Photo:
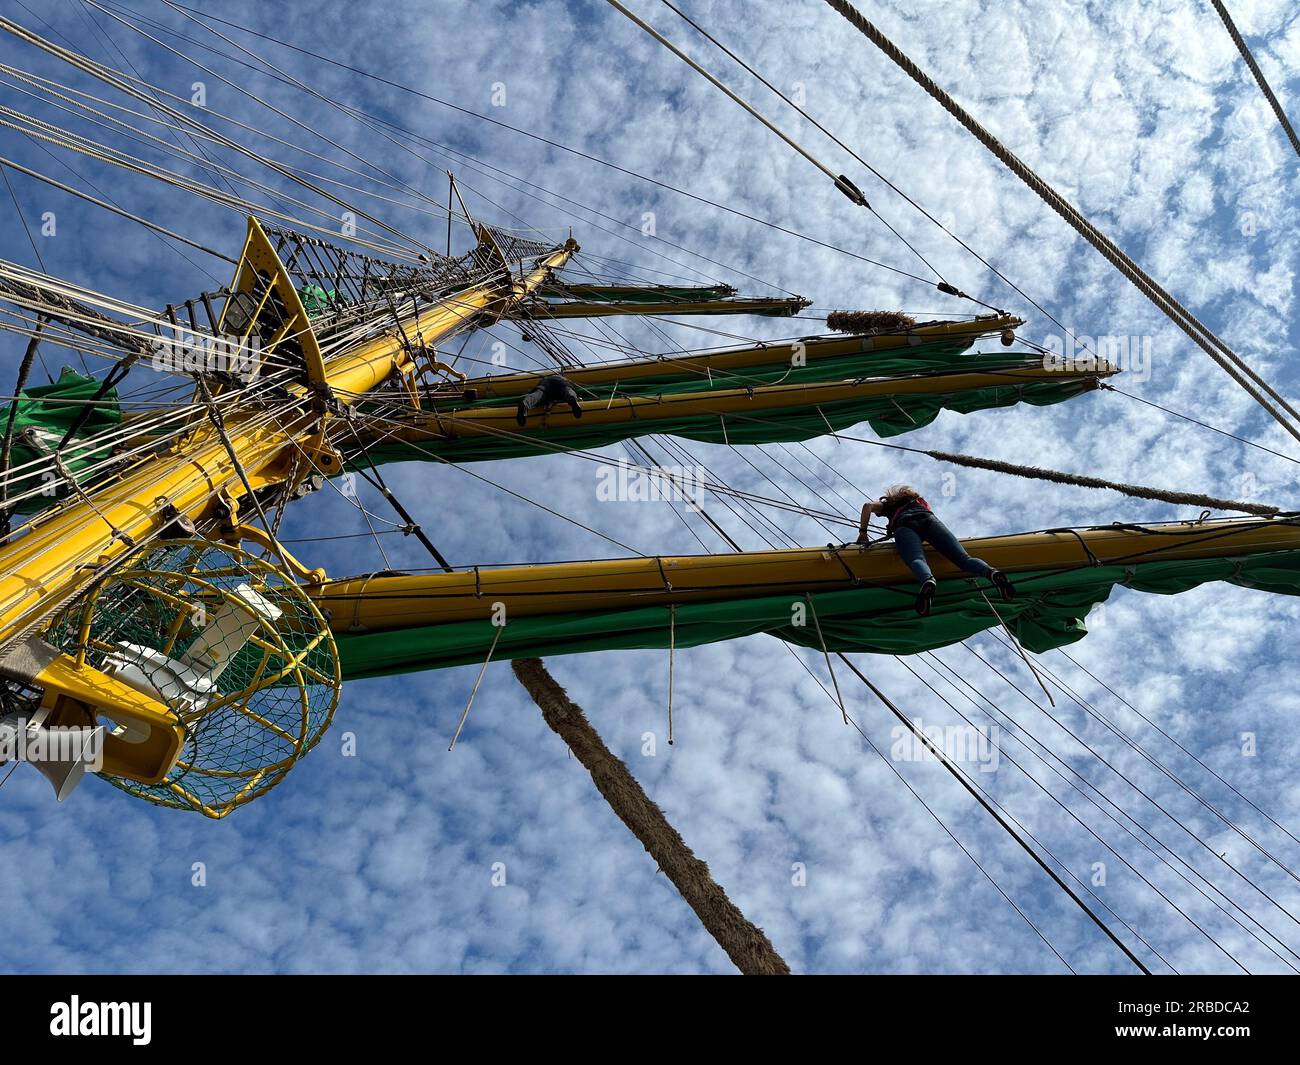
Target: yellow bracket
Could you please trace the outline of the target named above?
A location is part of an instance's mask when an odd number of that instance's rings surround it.
[[[167,776],[181,753],[186,733],[177,713],[165,704],[66,654],[58,654],[46,662],[33,679],[33,683],[44,690],[43,706],[51,711],[46,723],[50,725],[83,724],[103,713],[121,728],[105,736],[101,772],[147,784],[157,784]]]
[[[236,524],[226,532],[226,539],[230,542],[250,541],[271,552],[284,564],[285,568],[306,583],[314,585],[322,583],[328,577],[324,568],[310,568],[296,558],[266,531],[255,526],[240,524]]]
[[[256,219],[250,215],[246,239],[232,286],[232,294],[223,310],[219,327],[224,333],[232,306],[238,306],[237,294],[248,293],[256,302],[246,328],[236,329],[245,343],[249,340],[273,293],[280,300],[285,311],[286,319],[266,343],[266,351],[288,340],[297,341],[302,352],[309,382],[319,388],[327,388],[326,374],[320,347],[309,317],[293,282],[266,234]]]

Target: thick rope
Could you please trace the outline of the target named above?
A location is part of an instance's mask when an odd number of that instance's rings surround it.
[[[1300,140],[1288,117],[1264,76],[1254,57],[1223,3],[1218,0],[1212,0],[1213,5],[1264,95],[1270,105],[1296,153],[1300,156]]]
[[[827,4],[839,13],[883,52],[955,118],[1012,172],[1109,261],[1160,310],[1227,373],[1296,440],[1300,442],[1300,431],[1251,382],[1255,382],[1294,419],[1300,423],[1300,414],[1279,394],[1211,331],[1149,276],[1124,252],[1085,218],[976,120],[869,21],[848,0],[826,0]]]
[[[714,879],[705,862],[697,858],[654,801],[649,798],[621,759],[610,751],[583,712],[537,657],[513,660],[512,666],[517,679],[538,705],[547,724],[558,734],[584,767],[609,806],[638,839],[739,970],[746,975],[789,975],[790,970],[761,929],[750,922]]]
[[[1132,497],[1219,510],[1236,511],[1270,518],[1280,512],[1280,508],[1268,505],[1221,499],[1203,494],[1163,490],[1139,485],[1116,482],[1094,477],[1074,474],[1033,466],[1025,466],[1002,461],[939,451],[925,451],[928,456],[940,461],[1022,477],[1049,481],[1061,484],[1113,490]]]

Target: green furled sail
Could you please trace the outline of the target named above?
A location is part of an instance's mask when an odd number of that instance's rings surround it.
[[[665,373],[626,380],[588,384],[577,382],[581,400],[606,400],[618,396],[670,395],[777,384],[794,384],[941,372],[994,371],[1027,365],[1024,353],[977,354],[961,358],[979,338],[965,337],[928,340],[906,348],[874,351],[872,337],[861,337],[858,351],[819,357],[811,353],[801,365],[793,363],[785,342],[773,346],[772,360],[735,369],[705,368],[704,359],[693,365],[688,358],[664,359]],[[506,399],[491,396],[491,377],[467,382],[468,387],[480,387],[486,394],[478,401],[457,403],[462,409],[513,404],[517,397]]]
[[[18,479],[8,487],[8,499],[18,499],[13,508],[21,513],[34,513],[56,502],[65,492],[55,490],[54,467],[42,464],[23,477],[24,466],[52,454],[82,412],[90,404],[89,415],[74,435],[75,442],[89,441],[100,433],[121,423],[122,416],[115,387],[108,389],[102,397],[95,398],[103,382],[65,366],[57,382],[24,390],[17,401],[10,469],[16,471]],[[98,462],[108,457],[109,449],[101,444],[82,447],[71,441],[62,451],[62,462],[74,476],[93,462]],[[11,407],[7,404],[0,412],[0,426],[7,425]],[[37,493],[22,499],[17,498],[31,492]]]
[[[1158,594],[1175,594],[1215,580],[1279,594],[1300,595],[1300,551],[1291,550],[1236,557],[1157,561],[1016,573],[1017,598],[1011,603],[985,598],[981,583],[968,579],[942,581],[930,617],[918,618],[913,609],[915,590],[911,585],[874,586],[816,594],[815,609],[827,650],[889,654],[912,654],[952,644],[999,625],[999,615],[1028,651],[1042,652],[1078,641],[1087,633],[1085,619],[1093,606],[1106,600],[1116,586]],[[633,648],[667,648],[670,637],[669,607],[516,618],[500,630],[487,620],[441,624],[371,634],[338,632],[336,638],[344,679],[383,676],[483,662],[497,636],[494,660]],[[822,646],[814,626],[792,626],[796,606],[807,603],[804,595],[786,595],[676,606],[672,628],[676,646],[689,647],[761,633],[820,650]]]
[[[1061,381],[1039,381],[955,392],[865,397],[861,399],[764,411],[760,416],[708,414],[650,421],[632,421],[588,427],[578,424],[552,427],[543,432],[518,431],[496,436],[478,436],[410,442],[392,441],[375,443],[368,448],[368,461],[391,462],[425,459],[470,462],[551,454],[559,451],[598,448],[650,432],[710,443],[753,444],[803,441],[868,423],[878,437],[891,437],[928,425],[944,410],[966,413],[1021,404],[1044,405],[1059,403],[1098,387],[1096,380],[1075,378]],[[366,458],[359,457],[351,461],[352,468],[365,468]]]

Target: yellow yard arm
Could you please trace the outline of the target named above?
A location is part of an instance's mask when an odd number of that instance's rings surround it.
[[[944,322],[922,325],[904,333],[819,337],[756,345],[724,351],[622,361],[582,368],[565,369],[564,376],[579,389],[633,383],[684,371],[729,373],[785,361],[804,358],[811,367],[819,361],[867,352],[888,352],[936,342],[972,342],[982,336],[995,335],[1021,327],[1023,320],[1006,314],[968,321]],[[517,373],[467,379],[462,387],[475,391],[480,398],[506,398],[522,396],[537,385],[538,373]]]
[[[542,434],[548,428],[581,426],[585,428],[636,422],[652,433],[656,423],[692,418],[727,416],[760,419],[767,413],[798,407],[813,410],[825,405],[883,396],[944,395],[989,388],[1014,388],[1032,384],[1058,384],[1076,380],[1094,384],[1117,371],[1112,366],[1097,370],[1056,370],[1036,364],[993,371],[956,372],[823,383],[757,386],[749,388],[644,396],[624,396],[580,402],[581,422],[566,407],[554,409],[529,431]],[[486,406],[446,411],[431,411],[411,417],[407,428],[385,427],[384,437],[411,443],[519,433],[513,408],[501,406]]]
[[[891,585],[914,580],[891,543],[867,547],[813,548],[714,555],[639,558],[472,570],[450,574],[363,577],[326,582],[307,590],[336,632],[386,631],[440,623],[498,618],[502,604],[507,618],[585,612],[841,590],[863,585]],[[963,540],[966,550],[1009,574],[1054,568],[1224,557],[1300,549],[1300,524],[1246,519],[1220,522],[1185,522],[1029,533]],[[963,576],[950,562],[930,558],[939,579]]]
[[[707,300],[670,300],[654,302],[630,301],[596,301],[535,302],[522,304],[510,316],[516,319],[540,319],[594,318],[633,315],[725,315],[748,314],[772,317],[790,317],[812,304],[810,300],[796,296],[781,298],[742,297]]]

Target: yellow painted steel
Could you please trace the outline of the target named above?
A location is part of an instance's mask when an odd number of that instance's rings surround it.
[[[311,323],[292,280],[263,229],[255,218],[249,217],[245,242],[231,292],[252,294],[263,291],[255,313],[251,315],[248,329],[243,332],[242,339],[247,343],[255,327],[256,319],[266,305],[273,290],[282,301],[287,314],[282,327],[266,344],[269,348],[287,339],[297,340],[302,352],[310,381],[324,382],[326,377],[322,354]],[[228,300],[222,314],[221,326],[226,326],[232,302]]]
[[[35,682],[46,691],[44,704],[52,709],[48,725],[85,724],[87,708],[106,709],[118,725],[129,726],[137,739],[129,740],[110,733],[104,739],[102,772],[152,785],[161,782],[177,761],[185,738],[185,731],[176,713],[165,704],[112,677],[66,655],[60,655],[38,672]]]
[[[800,407],[810,409],[823,405],[882,396],[943,395],[997,387],[1013,388],[1033,383],[1096,382],[1119,371],[1111,366],[1099,370],[1051,369],[1035,363],[1026,366],[996,370],[922,374],[911,377],[888,377],[826,383],[757,386],[749,388],[686,392],[646,396],[623,396],[579,402],[583,415],[580,423],[567,407],[557,407],[529,427],[535,432],[539,427],[612,425],[630,421],[650,423],[684,418],[727,415],[760,417],[766,412]],[[411,418],[408,428],[385,427],[383,436],[413,442],[518,432],[513,408],[482,406],[444,412],[430,411]]]
[[[970,341],[1021,326],[1024,320],[1008,315],[998,315],[967,321],[940,322],[921,325],[905,333],[811,337],[707,353],[623,361],[564,370],[565,377],[580,388],[634,382],[684,371],[709,372],[731,372],[791,359],[798,353],[812,366],[820,359],[830,359],[867,352],[889,352],[938,341]],[[517,373],[467,379],[462,387],[475,390],[481,398],[518,396],[528,392],[537,384],[539,373]]]
[[[141,458],[120,475],[70,498],[33,521],[28,534],[0,547],[0,650],[25,633],[181,514],[199,521],[208,518],[219,496],[233,501],[244,493],[240,466],[253,489],[286,480],[296,454],[319,446],[324,420],[309,389],[294,385],[288,392],[299,401],[274,419],[255,409],[228,415],[225,422],[229,451],[210,422],[199,420],[188,434],[172,446]],[[428,307],[405,327],[406,339],[430,345],[448,337],[478,315],[500,315],[541,286],[579,247],[571,239],[521,278],[501,278],[469,287]],[[323,382],[342,403],[361,397],[393,376],[413,370],[402,338],[385,334],[320,364]],[[46,689],[48,702],[64,697],[114,714],[145,713],[139,692],[128,695],[120,684],[64,656],[47,666],[34,681]],[[264,259],[271,245],[252,218],[245,246],[259,270],[275,275],[275,265]],[[296,336],[307,352],[316,343],[309,326]],[[242,263],[235,284],[248,279]],[[291,301],[281,292],[291,310],[298,297],[290,290]]]
[[[438,623],[493,618],[497,603],[505,605],[506,618],[762,597],[780,594],[844,590],[859,585],[890,585],[915,580],[891,543],[867,547],[816,548],[712,555],[638,558],[472,570],[450,574],[364,577],[327,582],[307,590],[335,631],[384,631]],[[1300,549],[1300,525],[1278,521],[1245,519],[1036,532],[963,540],[968,552],[1009,573],[1090,565],[1089,551],[1102,564],[1133,564],[1144,561],[1211,558]],[[929,562],[940,579],[962,576],[955,566],[932,554]]]
[[[720,315],[753,314],[768,316],[790,316],[810,305],[810,301],[800,297],[784,298],[727,298],[719,300],[647,302],[576,301],[527,304],[517,309],[512,316],[519,319],[550,319],[593,318],[634,315]]]

